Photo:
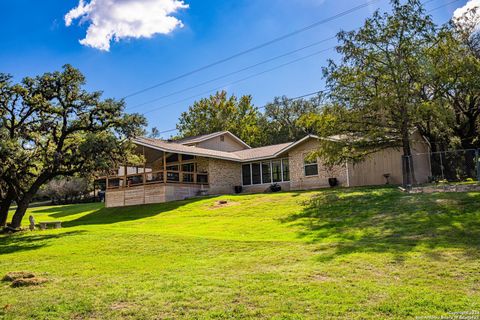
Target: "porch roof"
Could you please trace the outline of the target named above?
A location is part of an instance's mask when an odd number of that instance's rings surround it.
[[[135,144],[166,152],[192,155],[238,162],[247,162],[274,158],[278,157],[287,152],[293,148],[309,139],[318,139],[318,137],[313,135],[309,135],[298,141],[273,145],[263,147],[247,149],[238,151],[231,152],[221,151],[191,146],[173,142],[169,142],[157,139],[142,137],[134,139]]]

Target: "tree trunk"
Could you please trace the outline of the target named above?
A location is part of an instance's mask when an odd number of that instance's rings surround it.
[[[20,228],[22,220],[26,212],[33,197],[36,193],[36,191],[34,192],[30,191],[30,192],[25,194],[23,198],[17,203],[17,208],[12,218],[11,225],[11,227],[15,229]]]
[[[14,199],[15,195],[14,191],[13,190],[9,188],[5,197],[1,202],[0,205],[0,227],[5,227],[7,220],[10,207]]]
[[[405,105],[401,109],[402,122],[401,127],[402,144],[403,152],[404,159],[406,160],[405,168],[406,172],[405,172],[407,179],[407,184],[417,184],[415,176],[414,164],[413,157],[411,152],[410,139],[410,132],[409,121],[407,111]]]

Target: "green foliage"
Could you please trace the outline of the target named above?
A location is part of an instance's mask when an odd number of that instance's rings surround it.
[[[273,101],[266,104],[264,114],[266,124],[265,128],[267,136],[268,144],[275,144],[296,141],[314,132],[314,128],[310,123],[299,121],[304,117],[308,115],[316,115],[321,111],[323,104],[323,95],[319,95],[308,100],[302,99],[291,100],[285,96],[279,97],[275,97]]]
[[[389,147],[401,147],[407,156],[411,153],[410,135],[415,128],[415,120],[419,115],[419,104],[421,93],[419,84],[424,80],[419,72],[423,63],[422,48],[430,44],[435,26],[425,12],[420,2],[416,0],[410,0],[403,4],[395,0],[392,2],[392,13],[381,13],[377,10],[364,24],[359,30],[347,32],[343,31],[336,35],[340,44],[337,48],[342,57],[338,63],[330,59],[328,66],[323,70],[330,93],[332,107],[326,108],[321,116],[305,121],[319,124],[317,130],[322,137],[337,136],[345,141],[338,147],[331,146],[331,141],[325,141],[321,144],[325,152],[321,152],[328,162],[339,162],[352,159],[360,159],[370,153]],[[321,123],[325,118],[329,122],[325,124]]]
[[[424,49],[425,62],[422,67],[426,80],[423,90],[425,103],[423,105],[424,112],[422,120],[417,124],[420,129],[432,142],[437,149],[452,147],[467,149],[480,147],[480,54],[480,45],[472,39],[479,37],[474,33],[472,25],[477,25],[478,21],[473,12],[468,13],[455,22],[443,27],[436,35],[434,45]]]
[[[265,138],[262,125],[263,125],[258,109],[252,105],[252,96],[243,96],[239,98],[233,95],[228,97],[226,92],[223,91],[211,96],[197,101],[190,107],[188,111],[181,114],[177,127],[179,131],[180,137],[187,137],[212,133],[219,131],[230,131],[251,146],[257,146],[261,145],[265,142]]]
[[[133,149],[130,138],[140,134],[145,123],[143,116],[124,113],[124,102],[111,99],[101,100],[101,92],[88,93],[84,88],[85,78],[78,70],[66,64],[61,72],[46,73],[34,78],[25,78],[21,84],[12,84],[10,77],[3,76],[0,89],[0,136],[0,180],[14,190],[18,207],[12,223],[17,228],[21,219],[32,198],[42,185],[58,176],[89,175],[97,171],[107,170],[127,160]]]
[[[212,197],[154,205],[106,209],[100,204],[71,205],[33,208],[27,213],[34,215],[36,221],[62,220],[63,229],[31,232],[0,237],[0,277],[11,271],[29,271],[50,280],[39,287],[11,289],[7,283],[0,284],[1,301],[0,318],[7,319],[327,319],[412,319],[418,316],[449,316],[449,312],[477,310],[480,300],[477,293],[479,286],[480,193],[405,194],[394,188],[353,188],[318,191]],[[302,205],[315,195],[324,202]],[[215,202],[226,199],[231,205],[219,208]]]

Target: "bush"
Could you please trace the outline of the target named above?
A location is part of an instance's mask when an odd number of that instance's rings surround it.
[[[84,198],[88,191],[88,181],[83,178],[79,178],[74,177],[70,178],[66,178],[56,179],[49,182],[44,188],[41,193],[43,195],[48,197],[54,203],[70,203],[77,202]]]

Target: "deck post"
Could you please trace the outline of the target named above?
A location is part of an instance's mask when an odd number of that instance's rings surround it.
[[[166,164],[166,153],[164,150],[163,155],[163,180],[165,187],[167,183],[167,179]]]

